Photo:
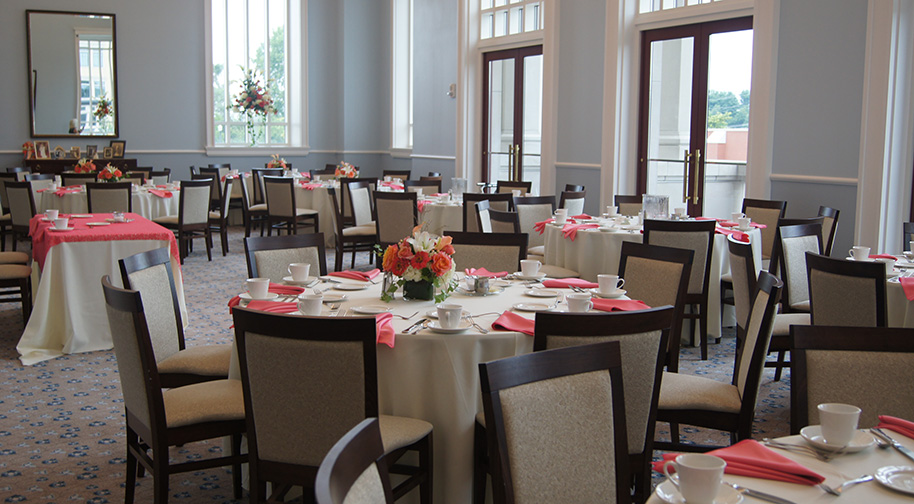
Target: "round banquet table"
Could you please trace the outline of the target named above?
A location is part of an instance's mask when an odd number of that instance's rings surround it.
[[[419,220],[420,224],[426,224],[425,230],[433,234],[440,235],[445,231],[462,231],[463,227],[463,208],[461,204],[454,203],[450,204],[442,204],[429,202],[424,205],[419,213]]]
[[[144,188],[135,188],[132,192],[132,212],[151,220],[159,217],[178,214],[180,194],[178,190],[169,190],[172,194],[171,198],[162,197],[152,194]],[[56,209],[65,214],[83,214],[88,213],[87,195],[83,185],[83,191],[76,193],[69,193],[59,196],[51,191],[45,191],[36,194],[36,212],[43,213],[49,209]]]

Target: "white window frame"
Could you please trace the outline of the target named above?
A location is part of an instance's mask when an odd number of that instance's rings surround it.
[[[414,70],[413,66],[414,54],[413,50],[414,0],[391,0],[392,25],[391,40],[391,155],[395,157],[410,157],[413,147],[413,114]]]
[[[86,47],[87,51],[99,53],[108,52],[109,75],[113,78],[114,44],[110,31],[80,28],[75,30],[76,62],[78,70],[77,74],[76,91],[77,100],[75,117],[79,119],[80,127],[92,129],[98,125],[99,121],[94,115],[100,96],[94,95],[95,91],[90,82],[90,109],[86,122],[82,120],[83,112],[82,107],[81,66],[82,68],[81,52],[83,42],[107,42],[110,46],[106,48],[96,47]],[[109,82],[109,89],[106,89],[107,98],[113,104],[116,93],[114,82]],[[102,134],[115,134],[116,132],[113,128],[110,133]]]
[[[476,20],[479,24],[478,31],[479,41],[483,46],[488,41],[495,40],[500,42],[512,37],[523,37],[530,34],[538,34],[535,36],[542,39],[542,33],[545,28],[545,4],[556,0],[487,0],[476,0],[479,4],[479,12]],[[521,8],[525,19],[517,20],[520,29],[512,34],[507,27],[504,34],[498,36],[495,26],[499,21],[497,17],[502,14],[506,15],[505,21],[511,25],[512,10]],[[525,25],[527,9],[539,10],[539,19],[538,26],[528,30]],[[487,36],[483,31],[484,18],[492,14],[492,34]],[[486,7],[484,4],[489,2],[493,3],[492,7]]]
[[[269,144],[250,146],[241,146],[215,145],[214,138],[215,128],[213,114],[214,109],[213,80],[212,2],[221,0],[204,0],[205,90],[205,107],[207,135],[205,148],[206,154],[211,156],[240,155],[263,156],[265,151],[282,155],[307,155],[310,149],[308,142],[308,109],[306,88],[307,84],[307,25],[308,0],[287,0],[286,39],[287,62],[286,77],[286,99],[288,128],[287,143],[283,145]]]

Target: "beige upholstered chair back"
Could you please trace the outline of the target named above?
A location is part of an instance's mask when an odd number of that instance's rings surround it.
[[[516,504],[551,502],[617,502],[616,492],[629,490],[616,488],[614,475],[616,470],[611,377],[608,371],[595,371],[529,383],[500,391],[499,396],[504,417],[506,441]]]
[[[692,250],[694,254],[687,292],[689,294],[699,294],[703,291],[707,259],[710,254],[708,236],[705,232],[685,232],[652,230],[650,234],[650,244]]]
[[[831,216],[823,216],[823,222],[822,227],[823,235],[822,239],[824,246],[828,247],[827,246],[831,241],[832,234],[835,232],[837,227],[835,222],[835,218]]]
[[[645,436],[650,415],[656,373],[657,359],[662,339],[661,330],[626,335],[604,336],[546,336],[547,349],[584,345],[608,341],[619,341],[622,359],[622,369],[629,454],[641,453],[645,448]]]
[[[546,204],[536,204],[532,205],[518,204],[516,207],[521,233],[527,233],[529,237],[528,247],[532,247],[544,245],[545,241],[545,234],[540,234],[534,231],[534,224],[551,218],[553,214],[552,205]]]
[[[771,337],[771,331],[773,324],[769,322],[775,315],[774,304],[769,311],[768,302],[770,294],[759,288],[753,303],[742,351],[739,355],[739,362],[736,370],[735,383],[741,398],[746,396],[746,387],[750,380],[751,364],[754,359],[763,359],[767,352]],[[758,387],[761,382],[761,376],[765,367],[760,365],[755,368],[756,374],[754,382]],[[765,340],[760,356],[753,352],[760,339]],[[767,331],[763,331],[763,327],[767,327]],[[754,391],[757,398],[758,390]]]
[[[149,334],[156,362],[160,362],[180,351],[179,335],[177,329],[182,322],[176,316],[171,287],[166,264],[158,264],[151,267],[132,272],[128,274],[130,289],[139,291],[143,302],[148,324]]]
[[[133,313],[117,309],[106,303],[108,323],[110,328],[125,407],[130,412],[144,425],[150,428],[153,424],[152,413],[149,408],[149,389],[146,385],[146,374],[140,352],[140,336],[137,332]]]
[[[87,197],[91,199],[90,211],[94,213],[112,213],[116,211],[121,212],[127,212],[130,207],[131,190],[130,187],[103,187],[107,184],[89,184],[87,187]]]
[[[17,187],[12,187],[18,184],[12,184],[7,186],[7,196],[10,208],[11,220],[12,225],[17,226],[29,226],[29,222],[34,212],[34,198],[29,183],[20,183],[24,185]]]
[[[747,277],[749,270],[755,271],[754,264],[750,269],[747,265],[747,259],[750,263],[754,260],[751,252],[745,256],[732,253],[729,254],[730,268],[733,286],[735,312],[737,325],[744,329],[748,320],[753,293],[752,288],[755,284],[755,279],[751,279]],[[739,243],[735,246],[745,247],[751,247],[750,244]],[[730,246],[734,246],[732,242]]]
[[[268,461],[317,466],[339,438],[365,418],[365,375],[362,343],[349,341],[316,341],[268,336],[247,332],[244,339],[247,369],[251,400],[251,411],[256,429],[257,457]]]
[[[618,206],[618,213],[625,216],[637,216],[642,209],[644,205],[640,202],[635,203],[620,203]]]
[[[258,277],[270,278],[271,282],[282,283],[283,277],[289,276],[288,266],[293,263],[307,263],[311,265],[311,275],[316,276],[320,274],[318,247],[302,247],[298,248],[263,250],[254,251]]]
[[[170,179],[170,174],[166,173],[161,175],[156,174],[151,176],[153,184],[158,185],[163,185],[169,183]]]
[[[510,273],[518,271],[519,265],[518,261],[519,253],[518,246],[462,244],[452,243],[455,250],[454,261],[463,268],[485,268],[491,272],[497,272],[506,271]]]
[[[439,192],[439,187],[440,183],[436,181],[411,181],[409,186],[405,188],[408,192],[422,192],[426,196],[434,194]]]
[[[401,200],[377,198],[376,205],[378,232],[378,238],[380,243],[395,243],[411,234],[414,226],[414,201],[405,199]]]
[[[765,224],[765,228],[760,229],[761,239],[761,252],[763,260],[770,260],[771,256],[777,229],[778,219],[780,218],[781,208],[769,208],[746,206],[745,211],[746,216],[750,218],[753,223]]]
[[[875,279],[842,275],[820,270],[813,269],[809,270],[809,285],[815,300],[815,325],[872,327],[880,325],[877,321],[878,306],[876,293],[878,288],[883,288]]]
[[[784,277],[783,279],[787,286],[788,298],[788,304],[792,306],[809,300],[809,293],[806,266],[806,252],[820,253],[819,246],[819,237],[814,235],[794,237],[782,237],[781,242],[783,249],[783,257],[786,269],[782,273]]]
[[[209,214],[210,196],[211,186],[207,185],[194,187],[186,185],[182,183],[181,191],[182,205],[180,209],[180,216],[184,225],[197,224],[204,224],[208,222]]]
[[[230,209],[231,199],[231,195],[235,181],[235,179],[226,179],[226,180],[222,187],[222,197],[220,202],[221,206],[221,211],[220,216],[223,218],[227,218]]]
[[[44,179],[32,180],[30,182],[33,193],[36,195],[36,200],[38,195],[37,191],[49,188],[54,182],[53,177],[48,179]]]
[[[499,220],[490,220],[490,232],[497,233],[515,233],[514,223],[510,222],[507,222]],[[537,233],[528,233],[528,237]],[[487,232],[484,229],[483,232]]]
[[[315,173],[312,178],[313,182],[314,181],[333,180],[337,176],[333,173]]]
[[[372,221],[371,196],[369,188],[365,187],[350,189],[350,196],[352,203],[352,208],[350,213],[354,215],[355,225],[363,225],[368,224]]]
[[[475,217],[475,205],[467,205],[465,204],[463,208],[464,213],[466,214],[467,232],[480,232],[477,221]],[[490,209],[502,211],[508,211],[509,206],[508,201],[497,201],[489,200]],[[513,229],[509,232],[513,233]]]
[[[585,198],[577,198],[575,199],[566,199],[564,203],[564,208],[568,210],[568,216],[580,215],[584,212]]]
[[[296,205],[294,192],[294,188],[289,179],[270,177],[263,177],[263,182],[266,198],[268,213],[272,216],[276,216],[294,218],[296,215]]]
[[[683,265],[679,263],[650,259],[634,256],[628,256],[625,268],[625,287],[630,298],[642,300],[648,305],[654,307],[666,305],[676,306],[679,284],[681,278]]]
[[[142,186],[145,182],[145,178],[140,173],[139,175],[127,176],[121,179],[121,182],[128,182],[134,185],[138,186]]]

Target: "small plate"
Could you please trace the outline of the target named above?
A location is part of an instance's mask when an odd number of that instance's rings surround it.
[[[623,225],[621,229],[633,231],[635,230],[639,230],[641,229],[641,225]]]
[[[323,293],[323,303],[333,303],[345,301],[347,298],[346,294]]]
[[[265,301],[270,300],[276,299],[279,297],[279,293],[268,292],[266,298],[260,299]],[[245,292],[240,294],[239,297],[244,300],[249,301],[254,300],[249,293]]]
[[[746,232],[751,231],[752,227],[747,227],[743,228],[743,227],[736,226],[736,227],[732,228],[742,232]]]
[[[867,258],[860,261],[858,262],[875,262],[876,260],[871,258]],[[848,256],[848,257],[844,258],[849,261],[858,261],[852,257]]]
[[[488,292],[481,293],[473,291],[469,291],[462,287],[458,287],[456,290],[457,293],[467,296],[473,296],[477,297],[495,295],[504,292],[505,288],[498,285],[494,285],[490,284]]]
[[[92,218],[95,216],[92,214],[70,214],[69,218]]]
[[[825,451],[840,451],[843,453],[854,453],[862,451],[876,444],[876,439],[870,434],[863,430],[857,430],[855,436],[847,446],[837,446],[827,444],[821,434],[821,427],[818,425],[811,425],[801,429],[800,434],[809,444],[818,449]]]
[[[388,306],[380,305],[366,305],[364,306],[359,306],[351,308],[352,312],[368,315],[376,315],[388,312],[391,310]]]
[[[655,493],[662,501],[671,504],[686,504],[678,490],[671,481],[666,480],[657,486]],[[721,487],[716,498],[714,500],[714,504],[737,504],[743,501],[742,495],[737,491],[728,485],[721,483]]]
[[[542,303],[528,303],[524,302],[522,303],[518,303],[512,306],[514,310],[530,312],[537,312],[553,310],[555,307],[555,305]]]
[[[437,319],[438,317],[437,309],[434,309],[430,310],[425,313],[425,317],[432,319]],[[469,316],[470,314],[467,310],[463,310],[461,314],[461,318]]]
[[[356,284],[354,283],[334,283],[332,286],[333,289],[347,291],[355,291],[367,289],[371,284],[365,283]]]
[[[430,330],[437,333],[448,334],[456,334],[464,332],[473,326],[468,322],[462,320],[460,325],[455,328],[444,328],[440,326],[439,322],[436,320],[429,323],[427,327]]]
[[[526,276],[522,274],[523,273],[519,271],[512,274],[516,279],[528,281],[535,280],[540,280],[546,277],[546,273],[542,272],[536,274],[532,276]]]
[[[914,495],[914,467],[906,466],[886,466],[880,468],[875,472],[874,477],[878,482],[893,490],[910,495]]]
[[[529,289],[523,292],[525,295],[533,297],[548,298],[556,297],[559,295],[559,291],[549,289]]]
[[[610,294],[606,294],[601,292],[598,287],[597,288],[589,289],[591,293],[595,296],[599,298],[612,299],[619,298],[625,295],[628,292],[624,289],[617,289],[614,293]]]
[[[294,281],[292,276],[287,276],[282,279],[285,283],[292,285],[296,285],[301,286],[308,285],[314,282],[318,281],[318,277],[310,276],[304,281],[300,282]]]
[[[107,226],[111,224],[112,223],[106,222],[89,222],[85,224],[90,227],[101,226]]]
[[[52,228],[47,228],[51,231],[58,232],[65,232],[72,231],[76,228],[75,227],[59,228],[50,227]]]

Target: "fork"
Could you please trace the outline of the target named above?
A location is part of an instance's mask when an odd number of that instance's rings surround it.
[[[843,491],[848,488],[858,484],[870,481],[873,479],[873,475],[864,475],[845,482],[837,487],[831,487],[823,483],[818,484],[818,487],[825,491],[825,492],[835,496],[840,496]]]
[[[801,445],[796,445],[777,441],[769,438],[763,439],[763,444],[770,447],[812,456],[821,461],[827,462],[835,455],[823,453],[813,448]]]
[[[400,315],[401,314],[392,313],[392,315],[400,318],[404,320],[408,320],[415,316],[420,312],[417,311],[412,314],[408,316]]]
[[[343,303],[333,303],[329,305],[330,312],[329,316],[334,317],[339,315],[339,310],[342,304]]]
[[[488,330],[476,323],[471,314],[466,317],[473,327],[483,334],[486,334],[490,331]]]

